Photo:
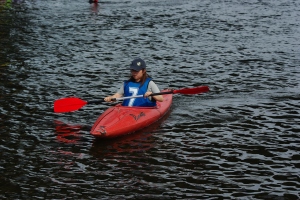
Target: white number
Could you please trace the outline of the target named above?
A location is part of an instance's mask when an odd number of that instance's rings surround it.
[[[138,88],[134,87],[129,87],[129,92],[133,95],[131,96],[136,96],[138,93]],[[129,101],[128,107],[129,105],[130,107],[134,104],[135,98],[131,98]]]

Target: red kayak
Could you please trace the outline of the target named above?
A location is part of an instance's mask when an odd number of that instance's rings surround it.
[[[112,138],[132,133],[148,126],[157,121],[161,118],[167,113],[171,106],[172,102],[172,94],[163,94],[164,100],[163,102],[157,102],[157,107],[132,107],[122,106],[119,104],[106,110],[103,114],[102,113],[94,124],[91,130],[91,134],[96,137],[105,138]]]

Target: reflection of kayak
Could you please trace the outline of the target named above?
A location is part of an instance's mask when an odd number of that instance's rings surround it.
[[[58,141],[66,143],[73,143],[71,144],[77,143],[80,139],[81,135],[79,133],[82,128],[82,126],[78,125],[70,125],[60,121],[56,120],[54,121],[56,137]]]
[[[128,134],[136,131],[146,127],[155,122],[164,116],[170,108],[172,103],[172,94],[164,94],[164,102],[157,102],[157,107],[132,107],[122,106],[119,104],[106,110],[103,114],[101,114],[93,126],[91,132],[92,136],[103,138],[111,138],[120,136]]]

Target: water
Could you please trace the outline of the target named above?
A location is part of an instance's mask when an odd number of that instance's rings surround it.
[[[1,1],[0,18],[0,77],[1,157],[0,174],[1,180],[0,199],[299,199],[300,121],[300,85],[300,41],[299,2],[295,0],[265,2],[261,1],[237,1],[231,0],[199,1],[193,0],[164,2],[156,0],[103,1],[97,5],[82,1],[59,0],[43,1],[20,0],[4,5]],[[97,118],[109,105],[88,105],[75,113],[53,114],[53,101],[61,97],[76,96],[86,100],[102,98],[115,92],[129,75],[123,68],[136,56],[144,58],[148,66],[148,71],[160,88],[176,88],[208,85],[211,92],[201,95],[174,95],[171,113],[159,122],[134,134],[108,141],[98,141],[88,133]]]

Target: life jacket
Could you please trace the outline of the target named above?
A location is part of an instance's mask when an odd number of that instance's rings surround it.
[[[124,97],[140,95],[144,95],[147,91],[149,83],[152,79],[148,77],[145,81],[143,85],[141,87],[139,82],[125,81],[124,82]],[[150,98],[133,98],[129,99],[125,99],[122,104],[122,106],[131,106],[148,107],[152,107],[156,106],[156,101],[152,101],[148,99]]]

